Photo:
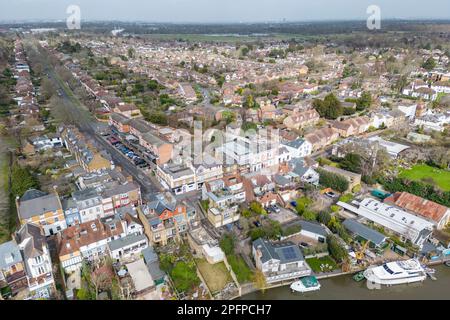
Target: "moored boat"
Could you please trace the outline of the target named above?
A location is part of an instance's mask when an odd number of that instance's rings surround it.
[[[291,288],[293,292],[307,292],[319,290],[321,286],[316,277],[312,276],[309,276],[301,278],[299,280],[291,284],[290,288]]]
[[[351,278],[357,282],[359,282],[365,279],[364,273],[365,272],[361,271],[359,272],[352,276],[354,277]]]
[[[380,266],[373,266],[364,271],[364,275],[368,282],[372,284],[381,285],[388,285],[386,286],[401,284],[405,284],[424,281],[427,276],[425,269],[421,265],[416,259],[409,259],[411,260],[389,262],[384,264]]]

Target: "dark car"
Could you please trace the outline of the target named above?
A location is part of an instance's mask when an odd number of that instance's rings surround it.
[[[258,221],[256,219],[253,223],[256,227],[260,227],[261,225],[262,224]]]
[[[304,248],[309,247],[309,244],[305,242],[301,242],[300,245],[302,247],[306,247]]]

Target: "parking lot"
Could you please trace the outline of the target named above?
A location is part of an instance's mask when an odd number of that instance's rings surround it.
[[[271,212],[268,214],[268,218],[272,219],[270,220],[275,220],[282,224],[284,224],[293,220],[297,219],[298,217],[297,213],[285,208],[279,207],[280,211],[281,212],[275,213],[277,212]]]
[[[132,162],[138,167],[144,170],[150,168],[149,160],[143,159],[143,157],[139,156],[136,152],[129,147],[124,144],[117,135],[111,134],[105,134],[104,137],[107,141],[119,151],[123,154]]]

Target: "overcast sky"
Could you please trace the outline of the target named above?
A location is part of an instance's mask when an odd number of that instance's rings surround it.
[[[63,20],[67,19],[66,9],[70,4],[80,5],[82,20],[108,20],[166,22],[242,22],[269,21],[280,21],[284,19],[288,21],[332,20],[365,19],[369,16],[365,11],[370,4],[378,5],[381,9],[382,18],[421,18],[426,19],[430,18],[443,19],[450,18],[450,0],[445,0],[0,0],[0,21],[23,20]]]

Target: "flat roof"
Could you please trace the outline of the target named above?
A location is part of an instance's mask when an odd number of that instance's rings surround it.
[[[359,202],[353,200],[352,205],[340,201],[336,204],[367,219],[385,227],[404,236],[414,242],[419,238],[420,233],[426,230],[432,230],[433,226],[431,222],[402,210],[394,206],[385,204],[372,198],[366,198]]]

